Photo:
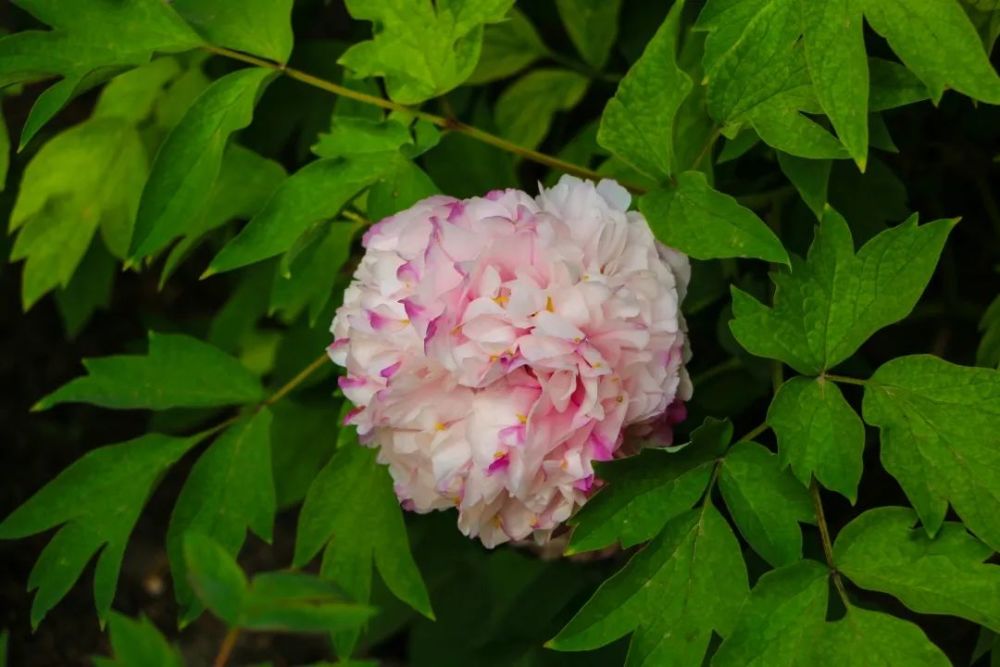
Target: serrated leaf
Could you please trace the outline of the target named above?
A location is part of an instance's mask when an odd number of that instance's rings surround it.
[[[671,664],[680,667],[701,664],[713,631],[726,637],[732,629],[740,607],[747,594],[747,576],[738,542],[728,524],[710,503],[697,510],[691,510],[671,520],[656,539],[631,559],[625,567],[605,582],[548,646],[563,651],[582,651],[605,645],[629,633],[633,633],[627,663],[629,667]]]
[[[992,104],[1000,104],[1000,79],[990,63],[974,27],[956,0],[924,0],[920,2],[904,2],[900,0],[862,0],[864,12],[870,26],[887,40],[902,62],[926,84],[935,103],[940,99],[945,89],[950,88],[969,96]]]
[[[863,172],[866,164],[868,144],[868,106],[869,74],[863,34],[861,0],[832,0],[828,2],[814,2],[810,0],[799,0],[799,6],[802,10],[804,55],[817,99],[834,127],[840,140]]]
[[[819,221],[821,221],[826,204],[829,180],[832,164],[831,160],[812,160],[797,157],[778,151],[777,155],[779,165],[782,171],[796,189],[803,200]]]
[[[597,70],[601,69],[607,60],[618,33],[618,21],[622,0],[556,0],[556,6],[565,28],[577,50],[586,62]]]
[[[812,560],[801,560],[764,574],[753,588],[740,611],[735,627],[712,659],[711,667],[790,667],[807,664],[812,647],[824,624],[829,586],[827,568]]]
[[[16,539],[60,527],[40,555],[29,577],[28,589],[37,591],[32,605],[31,622],[35,628],[47,613],[70,589],[92,557],[99,552],[94,577],[94,595],[98,616],[104,622],[112,604],[126,544],[139,515],[155,484],[171,465],[200,440],[200,436],[177,438],[156,434],[149,434],[127,442],[99,448],[88,453],[67,468],[6,518],[0,526],[0,539]]]
[[[676,248],[698,259],[710,259],[728,257],[748,257],[788,264],[788,256],[780,241],[761,219],[731,197],[712,188],[702,172],[688,171],[678,175],[676,186],[652,191],[639,199],[639,207],[657,238],[666,245]]]
[[[657,181],[663,181],[674,172],[674,141],[675,119],[692,86],[691,78],[677,65],[678,36],[684,1],[675,2],[666,18],[646,47],[641,57],[629,70],[603,112],[597,138],[600,145],[637,170]]]
[[[824,486],[838,492],[853,503],[856,499],[863,466],[862,458],[865,440],[864,427],[860,419],[844,398],[838,386],[825,378],[795,377],[783,384],[776,394],[768,411],[767,421],[777,436],[781,465],[791,465],[792,472],[807,487],[813,475]]]
[[[735,523],[751,546],[772,566],[779,567],[802,558],[802,537],[799,522],[813,522],[813,512],[808,493],[792,476],[782,470],[778,457],[759,444],[750,441],[735,444],[726,455],[720,470],[719,487]]]
[[[114,658],[95,658],[95,664],[105,667],[184,667],[182,657],[147,617],[143,616],[136,620],[112,611],[108,620],[111,646]]]
[[[256,102],[264,87],[276,75],[274,71],[264,68],[248,68],[229,73],[211,84],[197,99],[162,144],[153,162],[149,178],[143,190],[131,245],[131,256],[137,260],[157,252],[177,237],[186,233],[211,196],[213,186],[218,178],[229,135],[250,124]]]
[[[475,70],[465,83],[480,84],[508,77],[517,73],[547,54],[548,50],[530,21],[517,8],[512,8],[505,20],[485,27],[481,53]]]
[[[405,104],[415,104],[447,92],[464,82],[473,72],[480,55],[484,25],[501,21],[513,4],[513,0],[440,0],[434,4],[429,0],[346,0],[347,9],[354,19],[373,22],[373,39],[352,45],[338,61],[361,77],[384,76],[389,95],[393,100]]]
[[[0,87],[46,76],[61,77],[59,81],[44,91],[37,99],[22,130],[20,146],[24,147],[44,124],[74,97],[126,68],[148,62],[153,52],[172,53],[198,47],[202,41],[168,5],[158,0],[96,0],[85,2],[63,2],[59,0],[20,0],[16,3],[51,27],[51,31],[24,31],[0,38]]]
[[[1000,630],[1000,566],[985,563],[993,554],[992,549],[969,535],[961,524],[948,522],[943,525],[934,539],[928,538],[925,531],[915,527],[918,517],[911,509],[900,507],[881,507],[865,512],[839,531],[834,547],[834,559],[839,571],[860,587],[893,595],[916,612],[928,614],[945,614],[965,618],[996,631]]]
[[[297,568],[307,563],[321,550],[325,550],[320,575],[335,582],[357,602],[366,604],[370,598],[373,561],[386,585],[395,596],[429,618],[434,618],[426,588],[411,554],[403,518],[387,469],[376,462],[376,451],[357,445],[354,429],[342,429],[340,433],[345,441],[310,486],[300,514],[293,563]],[[358,636],[354,634],[338,639],[338,652],[349,652]]]
[[[865,421],[881,429],[881,461],[886,470],[897,479],[919,515],[926,531],[932,536],[940,530],[949,502],[971,532],[995,549],[1000,549],[1000,386],[1000,371],[959,366],[931,356],[917,355],[896,358],[882,365],[866,384],[863,407]]]
[[[285,180],[275,191],[264,207],[233,240],[228,243],[213,260],[209,268],[210,273],[227,271],[275,256],[288,250],[311,225],[334,216],[352,199],[392,168],[400,158],[398,153],[378,153],[344,158],[321,159],[308,164]]]
[[[598,477],[607,484],[567,522],[574,527],[567,553],[576,553],[601,549],[618,543],[625,548],[650,540],[673,518],[691,508],[702,495],[709,482],[716,459],[722,454],[732,437],[732,425],[727,421],[710,419],[692,432],[691,441],[679,451],[645,448],[636,456],[598,466]]]
[[[173,0],[171,4],[181,16],[211,43],[260,56],[285,64],[291,53],[294,39],[291,22],[292,0],[244,0],[236,4],[229,0]]]
[[[752,354],[781,360],[803,374],[817,375],[847,359],[876,331],[905,317],[917,302],[932,274],[945,241],[956,220],[941,220],[917,226],[916,215],[870,240],[855,254],[850,228],[840,214],[827,207],[806,260],[793,258],[790,272],[782,271],[771,275],[776,287],[773,307],[767,307],[737,288],[733,287],[733,310],[735,318],[729,325],[738,342]]]
[[[44,294],[57,286],[66,287],[87,250],[96,231],[100,227],[111,251],[124,256],[147,169],[147,156],[138,132],[128,122],[115,118],[94,118],[59,134],[43,146],[27,166],[10,220],[10,231],[21,230],[11,252],[11,261],[26,259],[22,287],[22,298],[25,309],[29,308]]]
[[[183,553],[183,537],[189,531],[197,532],[213,539],[229,554],[235,557],[243,545],[248,529],[267,542],[271,540],[276,504],[271,458],[271,412],[265,408],[227,428],[197,461],[178,497],[172,513],[166,539],[176,597],[181,609],[180,623],[184,626],[202,612],[187,582]]]
[[[537,69],[521,77],[502,92],[497,100],[495,110],[497,126],[502,136],[521,146],[532,149],[538,146],[548,133],[557,112],[570,110],[582,100],[590,81],[581,74],[565,69]]]
[[[84,402],[115,409],[143,409],[161,410],[177,407],[207,407],[255,402],[262,398],[263,391],[258,379],[238,361],[215,347],[189,336],[150,332],[148,356],[129,355],[84,359],[87,376],[74,379],[39,401],[33,409],[42,410],[64,402]]]

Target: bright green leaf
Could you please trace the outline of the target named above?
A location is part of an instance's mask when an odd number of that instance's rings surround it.
[[[291,14],[293,0],[245,0],[235,3],[230,0],[172,0],[172,7],[211,43],[267,58],[282,63],[286,63],[292,51],[293,41]]]
[[[678,36],[684,4],[682,0],[673,5],[666,19],[648,44],[639,60],[631,67],[602,114],[598,137],[598,142],[629,165],[655,180],[662,181],[674,172],[674,140],[675,118],[692,85],[690,77],[677,65]]]
[[[404,124],[394,120],[378,120],[338,116],[334,115],[329,132],[320,134],[317,142],[312,148],[313,153],[322,158],[328,158],[393,151],[413,141],[408,129]]]
[[[311,162],[291,176],[277,188],[264,207],[235,238],[224,247],[208,267],[210,273],[227,271],[275,256],[288,250],[311,225],[333,217],[354,197],[393,167],[400,158],[397,153],[377,153],[355,156],[349,159],[333,158]]]
[[[60,80],[42,93],[35,103],[23,128],[20,143],[22,149],[44,124],[74,97],[109,78],[124,68],[148,62],[153,52],[170,53],[188,50],[199,45],[201,40],[168,5],[159,0],[89,0],[85,2],[64,2],[60,0],[17,0],[19,4],[41,21],[53,27],[51,31],[24,31],[0,38],[0,87],[48,76],[60,76]]]
[[[98,118],[118,118],[138,124],[150,116],[167,85],[181,74],[182,70],[177,58],[161,57],[148,64],[126,72],[114,78],[102,89],[91,117]]]
[[[526,148],[536,148],[548,133],[556,113],[570,110],[580,102],[588,87],[590,81],[581,74],[566,69],[537,69],[521,77],[501,93],[495,106],[496,122],[502,136]]]
[[[264,87],[276,74],[266,68],[248,68],[231,73],[217,80],[200,95],[162,144],[154,160],[148,180],[143,190],[131,245],[131,255],[137,260],[157,252],[178,236],[187,233],[211,196],[213,187],[219,176],[226,147],[230,134],[250,124],[256,102]]]
[[[993,104],[1000,104],[1000,79],[990,62],[974,27],[957,0],[922,0],[918,2],[906,2],[902,0],[860,0],[864,6],[864,13],[871,27],[885,38],[903,63],[927,85],[934,101],[938,101],[947,87],[976,99]]]
[[[114,655],[113,659],[99,658],[97,664],[103,667],[184,667],[182,657],[146,616],[135,620],[113,611],[108,620],[111,647]]]
[[[811,0],[799,0],[804,30],[803,42],[805,58],[816,96],[848,152],[863,172],[866,164],[868,144],[868,104],[869,74],[863,34],[863,24],[861,12],[861,0],[832,0],[825,2],[815,2]]]
[[[993,555],[992,549],[969,535],[961,524],[949,522],[943,525],[934,539],[929,538],[924,530],[916,528],[917,516],[909,507],[881,507],[865,512],[839,531],[834,548],[834,559],[839,570],[860,587],[893,595],[916,612],[930,614],[944,614],[963,617],[1000,632],[1000,565],[983,563]]]
[[[353,429],[343,429],[340,433],[346,440],[309,488],[300,516],[293,563],[297,566],[305,565],[325,546],[321,574],[337,583],[357,602],[366,603],[370,598],[373,560],[382,579],[394,595],[427,617],[434,618],[426,588],[410,552],[405,526],[388,471],[376,461],[376,451],[358,446]]]
[[[480,58],[475,70],[466,83],[479,84],[505,78],[517,73],[547,54],[548,50],[530,21],[517,8],[512,8],[505,20],[485,28]]]
[[[167,533],[167,550],[170,560],[175,594],[181,609],[181,623],[185,624],[195,618],[201,611],[187,582],[183,553],[183,537],[190,530],[214,539],[232,557],[239,553],[249,529],[266,542],[271,540],[276,504],[271,458],[271,413],[265,408],[253,415],[244,418],[225,430],[197,461],[176,501]]]
[[[598,477],[607,484],[568,521],[574,528],[567,553],[576,553],[601,549],[619,543],[625,549],[652,539],[669,520],[691,508],[703,494],[709,482],[716,459],[722,454],[732,437],[732,426],[729,422],[710,419],[692,433],[691,442],[678,451],[645,447],[637,456],[599,465]]]
[[[607,60],[618,33],[618,21],[622,0],[556,0],[556,5],[560,16],[573,44],[589,65],[599,70],[603,67]]]
[[[959,366],[931,356],[917,355],[893,359],[880,367],[866,385],[863,407],[864,420],[881,429],[881,460],[886,470],[897,479],[919,515],[926,531],[933,536],[938,532],[950,503],[969,529],[994,549],[1000,549],[1000,371]]]
[[[88,359],[83,361],[88,375],[74,379],[39,401],[33,409],[42,410],[64,402],[84,402],[115,409],[131,409],[140,408],[160,410],[176,407],[205,407],[256,402],[263,396],[259,380],[238,361],[215,347],[189,336],[150,332],[148,356],[127,355]]]
[[[849,227],[841,216],[827,207],[806,260],[793,258],[791,270],[773,273],[772,278],[776,286],[773,307],[767,307],[737,288],[733,287],[733,311],[736,318],[729,324],[732,332],[743,347],[752,354],[781,360],[803,374],[819,374],[848,358],[876,331],[907,316],[917,302],[932,274],[944,243],[956,220],[939,220],[918,227],[916,217],[883,232],[864,245],[856,255]]]
[[[157,434],[149,434],[124,443],[106,446],[89,452],[67,468],[6,518],[0,526],[0,539],[16,539],[60,527],[40,555],[29,577],[28,589],[37,591],[32,605],[31,622],[35,628],[47,613],[69,590],[93,556],[100,551],[94,575],[94,596],[99,619],[106,619],[114,597],[120,568],[128,538],[153,487],[170,466],[199,441],[200,437],[175,438]]]
[[[410,207],[417,202],[440,192],[427,173],[411,160],[399,160],[394,168],[375,182],[368,192],[366,204],[368,217],[371,221],[376,222]]]
[[[624,568],[602,584],[586,604],[548,645],[556,650],[581,651],[605,645],[629,633],[633,633],[627,663],[629,667],[660,665],[701,665],[713,631],[726,637],[734,626],[741,605],[747,594],[747,576],[738,541],[728,524],[710,503],[697,510],[691,510],[671,520],[655,540],[634,556]]]
[[[788,263],[788,256],[780,241],[761,219],[731,197],[712,188],[702,172],[689,171],[678,175],[677,186],[654,191],[640,198],[639,205],[657,238],[668,246],[674,247],[698,259],[710,259],[726,257],[751,257],[779,263]]]
[[[484,24],[500,22],[513,4],[513,0],[351,0],[346,1],[347,8],[353,18],[373,22],[373,39],[352,45],[338,61],[362,77],[384,76],[389,96],[399,103],[414,104],[447,92],[464,82],[473,73],[481,51]]]
[[[838,386],[825,378],[795,377],[783,384],[775,396],[768,412],[768,422],[777,436],[780,459],[783,465],[791,464],[792,472],[807,487],[813,476],[824,486],[840,493],[853,503],[856,499],[863,466],[862,457],[865,439],[864,428],[860,418],[845,400]]]
[[[752,442],[736,443],[725,456],[719,478],[719,487],[735,523],[751,546],[775,568],[801,559],[802,539],[799,522],[812,522],[813,509],[807,492],[793,477],[783,470],[777,457],[762,446]]]

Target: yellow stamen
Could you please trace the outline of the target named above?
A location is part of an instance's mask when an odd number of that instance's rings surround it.
[[[493,298],[494,302],[501,306],[505,306],[508,301],[509,301],[509,297],[503,294],[501,294]]]
[[[526,415],[521,414],[517,414],[517,418],[520,424],[526,424],[528,419]]]
[[[435,427],[436,431],[443,431],[447,429],[447,425],[445,423],[441,422],[436,422]]]
[[[494,453],[493,458],[494,460],[498,460],[504,458],[507,454],[503,451],[499,451],[499,450]]]
[[[551,296],[547,296],[546,304],[545,309],[549,312],[554,312],[555,308],[554,309],[554,304],[552,299]]]
[[[619,403],[623,403],[625,400],[624,396],[620,395],[616,398],[616,401]]]

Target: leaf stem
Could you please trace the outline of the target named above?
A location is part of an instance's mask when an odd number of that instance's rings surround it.
[[[868,380],[844,376],[826,373],[822,375],[827,379],[839,383],[849,384],[863,386],[867,384]]]
[[[769,425],[766,421],[754,428],[736,441],[737,442],[751,441],[758,436],[765,432],[769,429]]]
[[[835,586],[845,606],[849,607],[850,603],[840,574],[835,564],[831,539],[823,508],[818,483],[813,479],[810,485],[810,492],[813,502],[822,544],[825,559]]]
[[[580,177],[597,181],[604,177],[597,171],[574,164],[561,159],[520,145],[460,121],[420,110],[380,97],[357,91],[300,70],[223,47],[207,44],[202,47],[212,53],[259,67],[273,69],[295,80],[336,95],[379,107],[386,110],[406,113],[448,131],[459,133],[536,163]],[[620,183],[635,194],[642,194],[646,189],[634,184]]]
[[[715,143],[721,134],[721,128],[715,126],[709,135],[701,150],[691,166],[691,170],[696,170],[704,159],[710,152]]]
[[[270,406],[278,402],[305,381],[311,375],[330,361],[328,356],[325,351],[321,356],[318,357],[261,403],[258,407],[263,407]]]
[[[240,628],[234,627],[229,629],[224,637],[217,653],[212,663],[213,667],[224,667],[228,662],[240,634]]]

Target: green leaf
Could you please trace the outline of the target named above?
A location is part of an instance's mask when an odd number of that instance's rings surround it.
[[[182,69],[177,59],[169,57],[161,57],[148,64],[126,72],[112,79],[101,91],[92,115],[93,118],[118,118],[137,124],[149,117],[153,112],[167,85],[182,73]]]
[[[813,476],[826,487],[836,491],[855,503],[863,466],[862,458],[865,441],[864,427],[859,417],[846,401],[836,383],[824,378],[795,377],[783,384],[776,394],[768,411],[767,420],[777,436],[781,465],[791,465],[792,472],[807,487]]]
[[[68,286],[55,292],[54,297],[68,337],[75,338],[97,310],[106,308],[110,302],[117,266],[114,259],[99,242],[93,241]]]
[[[991,54],[997,38],[1000,34],[1000,3],[996,0],[961,0],[962,6],[982,40],[986,54]],[[1000,661],[999,657],[994,660]]]
[[[1000,294],[991,303],[980,320],[978,328],[982,335],[976,353],[976,365],[1000,368]]]
[[[259,380],[238,361],[214,347],[197,339],[183,335],[149,332],[149,355],[113,356],[83,360],[88,375],[73,380],[40,400],[33,409],[40,410],[65,402],[84,402],[109,408],[162,410],[177,407],[206,407],[256,402],[262,398],[263,393]]]
[[[352,45],[338,61],[361,77],[384,76],[389,95],[393,100],[405,104],[415,104],[446,93],[461,84],[473,73],[481,51],[484,24],[500,22],[513,4],[513,0],[440,0],[435,3],[430,0],[346,0],[347,9],[354,19],[373,22],[373,39]]]
[[[812,560],[801,560],[763,574],[750,593],[741,609],[733,631],[726,638],[711,662],[712,667],[790,667],[808,664],[817,637],[822,631],[826,613],[829,582],[827,568]]]
[[[944,614],[965,618],[996,631],[1000,630],[1000,566],[985,563],[993,554],[992,549],[969,535],[961,524],[950,522],[944,524],[934,539],[929,538],[924,530],[914,528],[918,517],[911,509],[900,507],[881,507],[865,512],[839,531],[834,548],[834,559],[839,570],[860,587],[893,595],[917,613]]]
[[[776,287],[773,307],[767,307],[737,288],[733,287],[733,310],[735,318],[729,325],[738,342],[752,354],[781,360],[801,373],[817,375],[847,359],[876,331],[905,317],[917,302],[932,274],[947,236],[957,220],[940,220],[917,227],[916,215],[870,240],[856,255],[850,230],[845,220],[831,208],[827,207],[806,260],[794,258],[790,272],[778,272],[771,275]]]
[[[867,667],[871,665],[901,665],[921,667],[946,667],[951,664],[941,651],[933,645],[916,625],[888,615],[851,606],[843,618],[831,623],[824,622],[829,587],[826,568],[813,561],[803,560],[765,574],[751,593],[739,616],[736,627],[723,643],[712,662],[713,667],[733,667],[747,665],[774,667],[792,667],[802,665],[815,665],[819,667]]]
[[[325,399],[316,403],[301,403],[287,399],[272,405],[273,420],[271,430],[273,475],[277,506],[282,509],[298,503],[304,498],[307,490],[318,473],[329,460],[334,451],[336,435],[332,426],[337,423],[338,415],[337,404]]]
[[[265,408],[255,414],[245,417],[225,430],[197,461],[177,499],[167,533],[167,550],[170,560],[175,594],[181,609],[180,624],[185,625],[196,617],[201,611],[187,582],[183,553],[183,537],[189,531],[198,532],[216,541],[228,554],[235,556],[242,547],[248,529],[267,542],[271,540],[276,504],[271,458],[271,413]]]
[[[712,188],[702,172],[689,171],[678,175],[676,186],[653,191],[640,198],[639,207],[647,219],[656,237],[662,242],[698,259],[710,259],[728,257],[748,257],[788,264],[788,256],[780,241],[761,219],[731,197]]]
[[[759,444],[751,442],[741,442],[733,446],[724,458],[719,478],[720,489],[735,523],[751,546],[772,566],[779,567],[802,558],[802,539],[799,522],[813,522],[813,509],[807,492],[792,476],[782,470],[778,457]]]
[[[829,180],[832,164],[831,160],[812,160],[797,157],[778,151],[777,156],[781,170],[797,190],[802,199],[820,221],[827,203],[827,196]]]
[[[887,40],[902,62],[926,84],[935,103],[939,101],[945,89],[950,88],[976,99],[993,104],[1000,104],[1000,79],[991,64],[973,25],[959,3],[954,0],[924,0],[920,2],[904,2],[900,0],[861,0],[869,25]]]
[[[868,63],[870,81],[869,108],[871,112],[891,109],[929,99],[930,94],[926,86],[909,70],[899,63],[879,58],[869,58]]]
[[[652,448],[645,448],[636,456],[600,465],[597,472],[606,485],[567,522],[574,528],[566,553],[571,554],[602,549],[618,542],[624,549],[652,539],[668,521],[691,508],[703,494],[709,483],[716,458],[721,456],[732,437],[732,425],[727,421],[709,419],[692,433],[691,442],[677,451]]]
[[[333,217],[351,200],[394,166],[399,157],[397,153],[376,153],[345,158],[322,159],[310,163],[292,175],[278,187],[264,207],[233,240],[224,247],[210,264],[209,273],[224,272],[286,252],[311,225]]]
[[[863,172],[866,166],[868,143],[868,106],[869,74],[863,35],[861,4],[864,0],[833,0],[829,2],[813,2],[809,0],[800,0],[804,33],[803,39],[805,59],[817,99],[834,127],[840,140]]]
[[[114,655],[113,659],[100,658],[97,664],[103,667],[184,667],[182,657],[177,651],[164,637],[150,620],[144,616],[136,620],[113,611],[108,620],[111,647]]]
[[[9,170],[11,147],[9,134],[2,107],[0,105],[0,192],[4,191],[6,185],[7,175]]]
[[[822,667],[867,667],[871,665],[905,665],[909,667],[950,667],[952,663],[941,650],[931,643],[922,630],[914,624],[889,615],[852,606],[844,618],[836,622],[828,624],[815,646],[815,662],[809,663]]]
[[[375,609],[345,601],[336,585],[313,575],[295,572],[268,572],[256,576],[252,582],[239,625],[255,630],[271,632],[296,632],[335,633],[359,628],[374,615]]]
[[[256,102],[264,87],[276,75],[273,70],[262,68],[248,68],[233,72],[215,81],[197,99],[162,144],[154,160],[149,178],[143,190],[131,245],[131,256],[136,260],[157,252],[178,236],[185,234],[208,201],[220,172],[224,154],[230,134],[250,124]]]
[[[249,592],[247,579],[237,563],[223,546],[205,535],[195,532],[189,532],[183,536],[183,555],[189,584],[201,602],[220,619],[230,626],[238,626]]]
[[[338,116],[332,118],[330,131],[319,135],[318,141],[310,150],[319,157],[327,158],[394,151],[406,144],[412,144],[412,138],[407,127],[402,123],[392,119],[379,120]]]
[[[60,77],[59,81],[44,91],[37,99],[22,130],[20,148],[24,147],[43,125],[74,97],[111,77],[122,69],[147,63],[153,52],[168,53],[183,51],[199,46],[201,41],[169,6],[159,0],[95,0],[81,3],[56,0],[19,0],[19,4],[41,21],[53,27],[51,31],[24,31],[0,38],[0,87],[48,76]]]
[[[113,600],[122,559],[129,536],[154,486],[171,465],[200,440],[200,436],[177,438],[156,434],[149,434],[127,442],[99,448],[88,453],[67,468],[6,518],[0,526],[0,539],[16,539],[60,527],[40,555],[29,577],[28,588],[37,591],[32,605],[31,622],[34,628],[47,613],[69,590],[91,558],[100,551],[94,575],[94,594],[97,613],[102,622],[106,619]]]
[[[726,637],[732,629],[747,591],[747,576],[738,541],[728,524],[710,503],[697,510],[691,510],[671,520],[655,540],[633,557],[624,568],[602,584],[586,604],[547,646],[564,651],[582,651],[605,645],[629,633],[633,633],[627,663],[629,667],[660,665],[701,665],[713,631]]]
[[[370,600],[373,560],[386,586],[395,596],[429,618],[434,617],[427,591],[410,551],[405,526],[387,469],[376,462],[376,451],[357,445],[354,429],[343,429],[339,432],[345,441],[310,486],[300,514],[293,563],[295,567],[303,566],[325,547],[320,575],[335,582],[354,600],[363,604]],[[338,640],[338,652],[348,652],[356,639],[356,635]]]
[[[172,5],[208,42],[270,59],[280,63],[286,63],[292,51],[293,39],[291,20],[292,0],[247,0],[237,3],[226,0],[173,0]]]
[[[557,112],[570,110],[582,100],[590,81],[581,74],[566,69],[537,69],[523,76],[505,89],[498,98],[495,109],[497,126],[502,136],[521,146],[532,149],[537,147],[547,135]]]
[[[585,61],[595,69],[600,70],[606,62],[618,33],[618,21],[622,0],[556,0],[557,9],[572,42]]]
[[[395,168],[374,183],[367,194],[366,206],[368,216],[371,221],[378,221],[403,210],[423,199],[441,192],[425,171],[410,160],[398,160]]]
[[[473,73],[466,82],[470,84],[481,84],[508,77],[517,73],[548,54],[548,50],[530,21],[517,8],[512,8],[504,21],[485,27],[480,58]]]
[[[648,44],[639,60],[631,67],[602,114],[598,135],[599,144],[637,170],[657,181],[663,181],[674,172],[674,134],[676,117],[692,86],[691,78],[677,65],[678,36],[684,4],[682,0],[673,5],[667,17]]]
[[[66,287],[87,250],[96,230],[100,227],[111,251],[119,256],[124,256],[147,169],[146,152],[136,128],[121,119],[101,118],[87,121],[58,135],[43,146],[27,166],[10,220],[10,231],[21,230],[11,253],[11,261],[26,259],[22,287],[22,298],[25,309],[29,308],[43,295],[57,286]]]
[[[949,502],[971,532],[995,549],[1000,549],[1000,423],[1000,371],[959,366],[931,356],[917,355],[897,358],[882,365],[866,384],[863,407],[865,421],[881,429],[881,459],[884,467],[900,484],[919,515],[928,534],[935,535],[941,527]]]

